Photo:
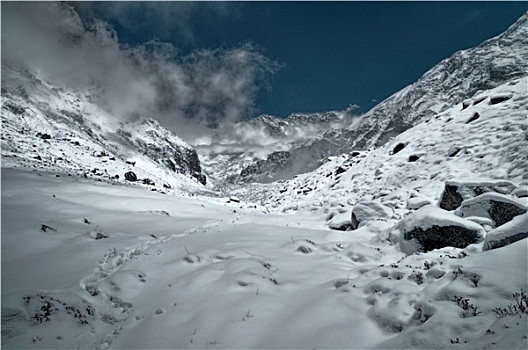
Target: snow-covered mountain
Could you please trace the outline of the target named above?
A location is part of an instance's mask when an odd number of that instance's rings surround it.
[[[327,162],[313,172],[298,175],[292,180],[283,180],[268,184],[251,184],[239,190],[238,195],[259,203],[286,211],[290,209],[302,207],[312,209],[334,207],[347,212],[359,199],[380,197],[396,189],[406,189],[408,197],[411,193],[420,193],[436,201],[440,195],[445,181],[453,178],[466,179],[482,178],[511,180],[518,183],[528,181],[528,77],[514,79],[495,88],[480,92],[468,99],[430,117],[398,135],[381,147],[329,157]]]
[[[158,122],[152,119],[138,118],[132,121],[119,121],[92,102],[98,92],[94,88],[80,91],[65,88],[40,79],[33,71],[3,61],[2,70],[2,165],[12,167],[20,166],[24,167],[57,170],[63,170],[69,173],[113,181],[134,181],[134,177],[125,178],[125,173],[133,172],[139,183],[147,185],[156,190],[165,191],[173,187],[200,192],[205,189],[206,178],[202,171],[199,158],[195,150],[174,133],[160,126]]]
[[[280,175],[285,178],[290,178],[299,172],[305,171],[306,168],[290,169],[279,161],[282,156],[288,162],[290,161],[289,150],[303,146],[307,140],[312,140],[318,138],[326,131],[340,129],[350,124],[352,115],[349,111],[329,111],[329,112],[305,114],[299,113],[292,114],[286,118],[279,118],[268,115],[264,115],[245,121],[236,123],[232,128],[236,134],[229,137],[219,134],[211,138],[206,145],[195,145],[203,162],[205,170],[217,184],[224,183],[235,184],[249,182],[254,174],[260,174],[261,181],[268,182],[276,178],[283,168],[288,172]],[[265,174],[269,174],[269,178],[265,178]]]
[[[278,157],[274,156],[270,159],[266,157],[251,164],[241,172],[240,182],[268,182],[280,179],[288,179],[294,174],[311,171],[321,165],[327,157],[383,145],[393,137],[410,128],[418,123],[470,98],[480,91],[486,91],[511,80],[528,75],[528,15],[525,14],[505,32],[484,42],[477,47],[459,51],[450,57],[445,59],[425,73],[420,79],[389,97],[361,116],[354,118],[353,123],[345,128],[336,128],[324,131],[286,149],[277,149],[277,151],[289,151]],[[272,117],[266,117],[267,124],[275,126],[277,123]]]

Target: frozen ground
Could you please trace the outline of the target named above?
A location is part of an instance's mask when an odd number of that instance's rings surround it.
[[[300,210],[293,213],[269,213],[263,208],[216,199],[180,197],[165,195],[142,188],[107,183],[60,174],[3,168],[2,173],[2,348],[372,348],[527,348],[527,314],[500,317],[494,309],[517,305],[512,293],[527,291],[527,239],[499,249],[482,252],[482,243],[464,249],[448,248],[407,257],[385,239],[392,222],[373,222],[351,232],[330,230],[325,225],[324,214]]]

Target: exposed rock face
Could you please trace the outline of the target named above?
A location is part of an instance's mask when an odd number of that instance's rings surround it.
[[[465,248],[470,244],[477,243],[480,239],[478,232],[459,226],[438,226],[434,225],[424,230],[420,227],[405,233],[404,239],[408,240],[415,239],[422,245],[424,252],[449,246],[460,248]]]
[[[173,133],[161,127],[157,121],[150,119],[143,119],[130,126],[134,129],[139,130],[134,135],[140,135],[133,138],[131,134],[124,131],[118,132],[119,136],[127,143],[136,146],[141,153],[156,161],[157,163],[166,167],[172,171],[182,174],[189,175],[195,178],[204,185],[206,184],[206,177],[202,172],[199,158],[196,150],[187,145]]]
[[[495,192],[503,194],[510,194],[516,187],[514,184],[508,181],[463,181],[465,180],[458,181],[454,180],[452,181],[446,181],[444,190],[439,203],[439,207],[446,210],[455,210],[461,205],[464,200],[469,199],[484,193],[491,192]]]
[[[528,237],[528,214],[524,214],[515,217],[509,222],[489,232],[486,236],[483,249],[488,250],[499,248],[510,244],[520,240]]]
[[[457,190],[458,186],[446,183],[439,205],[440,208],[447,210],[453,210],[459,207],[463,201],[463,197]]]
[[[463,217],[469,217],[476,216],[489,218],[494,221],[496,228],[510,221],[515,217],[527,213],[527,205],[521,202],[523,201],[510,196],[489,192],[471,199],[465,200],[457,211],[457,214]]]
[[[274,174],[278,172],[282,169],[288,168],[291,164],[290,153],[286,151],[278,151],[272,153],[268,155],[266,160],[260,160],[255,164],[253,164],[243,169],[240,174],[241,178],[246,181],[251,180],[263,180],[268,176],[269,180],[274,179]]]

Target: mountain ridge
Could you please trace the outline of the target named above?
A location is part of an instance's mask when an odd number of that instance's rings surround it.
[[[208,190],[203,187],[206,183],[196,151],[172,131],[165,129],[156,120],[145,118],[124,121],[116,119],[92,102],[94,98],[90,89],[78,91],[62,87],[40,79],[33,73],[25,68],[2,62],[2,165],[14,167],[20,166],[54,170],[61,170],[83,176],[107,180],[123,179],[125,173],[132,172],[147,185],[153,183],[158,185],[150,185],[153,189],[166,190],[170,187],[192,188],[197,191]]]
[[[360,150],[383,145],[393,137],[410,128],[418,122],[439,112],[472,96],[480,90],[488,90],[497,86],[506,81],[528,75],[528,13],[525,13],[504,32],[485,41],[476,47],[458,51],[431,68],[415,82],[388,97],[363,115],[355,118],[353,124],[347,128],[329,130],[289,150],[288,160],[282,159],[280,164],[267,164],[263,172],[259,172],[261,168],[257,164],[251,165],[244,171],[248,176],[241,178],[243,182],[257,182],[286,179],[282,176],[275,176],[276,172],[291,173],[282,164],[295,170],[297,164],[302,163],[304,172],[315,170],[329,156]]]

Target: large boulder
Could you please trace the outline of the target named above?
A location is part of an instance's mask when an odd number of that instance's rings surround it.
[[[343,213],[342,213],[335,215],[334,214],[328,223],[329,228],[336,230],[344,231],[348,231],[349,229],[353,229],[351,223],[350,214],[347,212]]]
[[[494,221],[495,227],[498,227],[512,220],[516,216],[521,215],[526,213],[528,208],[526,198],[518,198],[497,193],[489,192],[468,200],[463,201],[461,205],[455,213],[461,217],[483,217],[488,218]]]
[[[428,251],[445,247],[451,247],[464,248],[471,244],[477,243],[483,240],[485,233],[483,227],[474,222],[459,217],[454,214],[431,205],[427,205],[408,215],[399,222],[398,228],[402,236],[400,242],[403,251],[410,254],[416,251]]]
[[[363,222],[375,220],[385,220],[390,219],[393,215],[393,209],[379,202],[375,201],[361,201],[355,205],[352,211],[351,216],[351,226],[353,230],[357,229],[360,225]]]
[[[518,187],[509,181],[499,180],[480,181],[456,180],[452,180],[450,181],[446,181],[444,189],[438,205],[441,208],[447,210],[455,210],[461,205],[464,200],[469,199],[488,192],[494,192],[504,194],[509,194]]]
[[[520,240],[528,237],[528,214],[524,214],[515,217],[507,223],[491,231],[486,235],[485,242],[483,248],[485,250],[489,250],[505,246]]]

